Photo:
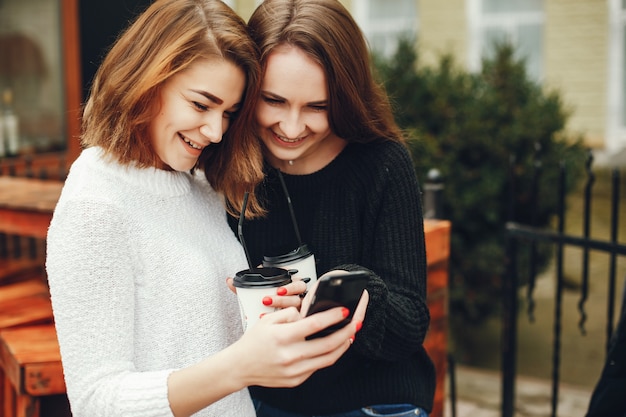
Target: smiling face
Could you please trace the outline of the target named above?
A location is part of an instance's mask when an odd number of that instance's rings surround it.
[[[328,116],[328,92],[325,72],[322,67],[299,48],[288,45],[281,45],[274,49],[268,57],[261,89],[261,99],[257,105],[256,116],[261,138],[269,152],[268,159],[273,166],[291,174],[305,174],[314,172],[322,168],[332,161],[347,143],[331,131]]]
[[[188,171],[194,167],[203,149],[211,144],[220,142],[234,113],[238,110],[245,85],[245,75],[241,68],[226,60],[216,59],[212,60],[199,60],[186,69],[170,78],[164,85],[160,92],[160,106],[149,127],[150,138],[155,151],[164,165],[160,168],[181,171]]]

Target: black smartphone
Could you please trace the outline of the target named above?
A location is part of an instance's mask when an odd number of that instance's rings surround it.
[[[353,314],[357,306],[364,289],[366,288],[369,278],[367,273],[363,271],[340,271],[332,272],[332,271],[320,278],[307,313],[307,316],[336,307],[342,306],[348,308],[350,312],[349,316],[341,321],[307,337],[309,339],[325,336],[345,326],[352,320]]]

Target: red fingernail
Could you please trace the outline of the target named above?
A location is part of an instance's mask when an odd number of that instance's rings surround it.
[[[282,295],[286,295],[287,293],[287,289],[283,287],[281,287],[277,289],[277,295],[282,296]]]
[[[342,310],[342,314],[344,318],[347,318],[349,316],[350,312],[348,308],[343,307]]]
[[[362,323],[360,320],[358,323],[357,321],[356,328],[356,332],[360,331],[362,327]]]
[[[259,318],[261,318],[265,315],[267,314],[265,313],[261,313],[259,316]]]
[[[262,299],[262,303],[266,306],[270,306],[273,302],[272,298],[268,296],[267,296]]]

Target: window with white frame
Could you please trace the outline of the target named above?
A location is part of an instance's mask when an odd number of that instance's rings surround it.
[[[606,146],[609,151],[617,151],[622,148],[626,147],[626,27],[626,0],[608,0],[609,9],[610,27],[608,97],[609,101],[608,108],[607,122],[608,124],[605,142]]]
[[[363,31],[368,41],[371,50],[388,58],[396,51],[399,39],[403,37],[415,39],[418,27],[417,0],[353,0],[353,16]]]
[[[517,59],[525,59],[527,72],[532,79],[541,81],[543,76],[543,29],[544,21],[543,0],[467,0],[468,19],[470,31],[469,44],[469,68],[473,71],[480,71],[482,58],[492,58],[497,43],[508,42],[515,47]]]

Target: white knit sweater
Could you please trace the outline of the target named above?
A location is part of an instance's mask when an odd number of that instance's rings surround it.
[[[233,343],[242,335],[242,329],[236,297],[227,287],[225,280],[247,266],[244,252],[228,226],[222,198],[210,187],[202,174],[194,176],[187,173],[125,167],[103,160],[101,149],[91,148],[83,151],[72,166],[48,232],[47,269],[68,394],[74,417],[172,417],[167,395],[167,379],[172,371],[193,364]],[[242,417],[255,415],[247,389],[230,395],[200,412],[196,416]]]

